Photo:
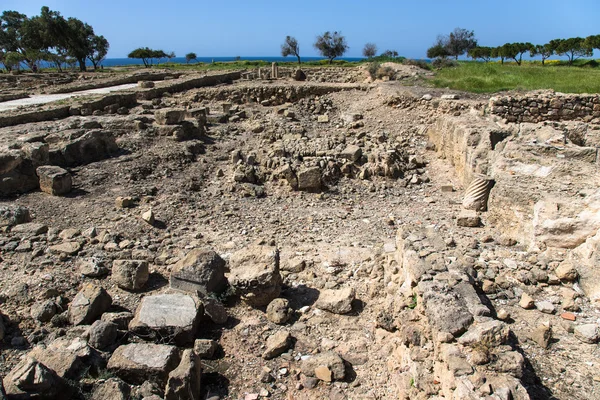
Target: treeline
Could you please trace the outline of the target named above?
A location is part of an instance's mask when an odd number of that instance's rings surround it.
[[[43,6],[40,15],[29,18],[25,15],[15,11],[3,11],[0,17],[0,62],[9,71],[20,68],[21,64],[25,63],[30,69],[37,70],[41,61],[45,61],[53,65],[60,71],[65,64],[78,64],[81,71],[86,71],[86,60],[90,60],[95,70],[105,57],[109,48],[109,42],[102,36],[97,36],[90,25],[74,17],[65,18],[60,13]]]
[[[166,59],[169,61],[176,56],[174,52],[167,53],[162,50],[157,50],[151,49],[147,47],[139,48],[134,50],[128,54],[128,58],[137,59],[141,59],[145,67],[148,68],[152,66],[154,62],[159,63],[161,59]],[[194,53],[189,53],[186,57],[186,61],[188,56],[193,55],[193,59],[197,58]]]
[[[523,55],[527,53],[532,57],[541,56],[543,66],[546,60],[554,55],[567,57],[569,65],[573,65],[573,61],[581,57],[592,57],[594,49],[600,49],[600,35],[594,35],[583,38],[578,37],[565,39],[556,39],[542,45],[535,45],[531,43],[509,43],[496,47],[479,46],[474,31],[470,31],[461,28],[457,28],[448,35],[438,36],[435,43],[427,51],[427,57],[433,59],[444,59],[451,57],[457,58],[465,54],[474,59],[480,59],[487,62],[493,59],[500,59],[503,64],[505,60],[514,60],[518,65],[522,64]]]

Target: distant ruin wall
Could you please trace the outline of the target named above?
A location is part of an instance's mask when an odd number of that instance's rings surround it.
[[[518,123],[525,122],[560,121],[574,120],[579,121],[596,123],[600,123],[600,95],[587,95],[552,93],[540,93],[520,96],[514,96],[492,97],[489,102],[489,109],[492,114],[500,116],[510,122],[514,122]]]
[[[236,71],[222,74],[210,75],[188,79],[175,81],[168,81],[168,83],[151,89],[138,90],[137,95],[139,99],[149,100],[160,97],[164,93],[176,93],[198,88],[202,87],[213,86],[223,83],[230,82],[241,78],[241,71]]]

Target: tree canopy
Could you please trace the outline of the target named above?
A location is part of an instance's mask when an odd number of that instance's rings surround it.
[[[300,51],[298,42],[296,38],[287,35],[284,42],[281,46],[281,54],[284,58],[290,55],[294,55],[297,59],[299,64],[301,64]]]
[[[335,58],[343,56],[350,47],[347,45],[345,37],[339,32],[335,32],[331,33],[328,31],[321,35],[317,36],[314,46],[320,53],[324,57],[325,57],[329,60],[329,64],[331,64]]]
[[[11,53],[16,53],[20,54],[22,61],[32,68],[43,60],[53,63],[59,68],[69,58],[75,59],[81,71],[86,71],[86,59],[90,59],[95,69],[105,57],[109,48],[108,40],[102,36],[97,36],[90,25],[76,18],[65,18],[59,12],[51,10],[47,7],[42,7],[40,14],[30,18],[23,14],[13,11],[4,11],[0,17],[0,51],[6,54]],[[14,67],[4,63],[7,69]],[[10,60],[15,60],[17,56],[12,56]]]
[[[186,58],[186,63],[188,63],[194,60],[197,60],[197,56],[196,53],[192,52],[191,52],[187,54],[186,53],[185,60]]]
[[[367,58],[371,58],[375,56],[377,53],[377,46],[373,43],[366,43],[363,49],[363,56]]]
[[[147,47],[139,48],[134,50],[128,54],[128,58],[141,59],[145,67],[148,68],[152,66],[154,62],[159,63],[162,58],[168,58],[172,55],[174,58],[174,54],[168,54],[162,50],[157,50],[151,49]]]

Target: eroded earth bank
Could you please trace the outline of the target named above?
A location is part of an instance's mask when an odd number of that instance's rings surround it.
[[[135,89],[0,112],[0,371],[6,398],[181,399],[515,399],[591,399],[600,397],[598,363],[600,275],[596,260],[600,243],[600,185],[597,148],[600,144],[600,97],[539,92],[492,97],[430,89],[417,84],[427,72],[401,65],[394,81],[368,81],[366,69],[346,68],[216,73],[201,75],[160,73],[114,77],[96,84],[14,78],[12,99],[39,92],[57,93],[140,82]]]

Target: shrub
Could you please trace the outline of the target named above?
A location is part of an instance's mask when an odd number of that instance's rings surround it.
[[[392,68],[388,66],[384,67],[380,67],[377,71],[377,77],[378,79],[389,78],[389,80],[394,80],[396,75],[396,71]]]
[[[431,70],[431,65],[425,61],[424,60],[404,59],[402,63],[402,64],[415,66],[425,70]]]
[[[436,58],[432,63],[432,67],[436,69],[440,69],[447,68],[455,67],[459,64],[454,60],[453,60],[445,58]]]
[[[368,68],[368,72],[372,80],[378,79],[377,78],[377,73],[380,67],[381,67],[380,63],[376,62],[373,62],[369,64]]]

